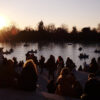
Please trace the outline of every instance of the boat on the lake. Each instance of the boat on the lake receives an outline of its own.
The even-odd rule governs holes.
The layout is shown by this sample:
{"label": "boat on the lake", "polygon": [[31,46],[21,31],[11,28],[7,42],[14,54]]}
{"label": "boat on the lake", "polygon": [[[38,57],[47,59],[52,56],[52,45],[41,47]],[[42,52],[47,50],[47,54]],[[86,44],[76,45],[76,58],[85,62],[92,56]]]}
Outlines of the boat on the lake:
{"label": "boat on the lake", "polygon": [[30,45],[26,43],[25,42],[24,47],[28,47]]}
{"label": "boat on the lake", "polygon": [[83,50],[82,49],[82,47],[79,47],[79,51]]}
{"label": "boat on the lake", "polygon": [[34,49],[31,50],[26,53],[26,56],[29,55],[36,53],[37,53],[37,50],[32,50]]}
{"label": "boat on the lake", "polygon": [[80,53],[79,58],[82,59],[88,59],[89,57],[90,56],[84,53]]}
{"label": "boat on the lake", "polygon": [[37,53],[37,50],[33,50],[33,49],[29,51],[27,52],[29,53]]}
{"label": "boat on the lake", "polygon": [[13,53],[14,50],[12,48],[9,50],[5,50],[7,51],[3,52],[3,54],[7,54],[5,55]]}
{"label": "boat on the lake", "polygon": [[95,49],[97,50],[93,51],[96,53],[100,53],[100,50]]}
{"label": "boat on the lake", "polygon": [[11,53],[14,51],[12,47],[9,51]]}
{"label": "boat on the lake", "polygon": [[72,45],[72,43],[68,43],[68,45]]}

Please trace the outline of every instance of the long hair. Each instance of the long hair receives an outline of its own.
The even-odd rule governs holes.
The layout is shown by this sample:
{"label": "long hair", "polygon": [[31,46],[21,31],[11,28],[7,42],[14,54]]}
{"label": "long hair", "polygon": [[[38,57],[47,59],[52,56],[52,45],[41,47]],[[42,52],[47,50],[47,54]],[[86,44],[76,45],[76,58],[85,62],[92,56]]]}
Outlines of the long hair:
{"label": "long hair", "polygon": [[28,67],[32,67],[38,76],[38,73],[36,65],[32,59],[28,59],[30,60],[26,60],[26,62],[24,64],[23,68]]}

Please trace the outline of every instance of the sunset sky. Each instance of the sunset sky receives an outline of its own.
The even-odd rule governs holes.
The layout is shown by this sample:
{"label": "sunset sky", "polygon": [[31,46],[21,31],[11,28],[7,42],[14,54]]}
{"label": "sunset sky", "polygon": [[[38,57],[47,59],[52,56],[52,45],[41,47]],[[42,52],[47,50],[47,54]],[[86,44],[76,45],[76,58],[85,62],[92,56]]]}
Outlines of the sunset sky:
{"label": "sunset sky", "polygon": [[43,20],[46,26],[47,25],[51,23],[53,23],[57,26],[61,26],[59,25],[64,24],[68,25],[69,30],[70,28],[71,30],[72,26],[76,26],[79,29],[86,26],[95,27],[97,27],[98,23],[100,23],[100,0],[0,0],[0,16],[4,16],[8,21],[9,19],[9,23],[14,23],[19,26],[17,27],[23,28],[27,26],[36,27],[39,21]]}

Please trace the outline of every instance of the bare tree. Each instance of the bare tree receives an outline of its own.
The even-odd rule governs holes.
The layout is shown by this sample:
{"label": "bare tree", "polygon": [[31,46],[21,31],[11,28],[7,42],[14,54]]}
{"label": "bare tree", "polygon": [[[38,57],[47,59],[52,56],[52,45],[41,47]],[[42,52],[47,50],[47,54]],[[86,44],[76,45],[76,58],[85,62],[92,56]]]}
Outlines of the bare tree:
{"label": "bare tree", "polygon": [[49,24],[46,28],[47,31],[50,32],[54,32],[55,30],[56,29],[54,24]]}

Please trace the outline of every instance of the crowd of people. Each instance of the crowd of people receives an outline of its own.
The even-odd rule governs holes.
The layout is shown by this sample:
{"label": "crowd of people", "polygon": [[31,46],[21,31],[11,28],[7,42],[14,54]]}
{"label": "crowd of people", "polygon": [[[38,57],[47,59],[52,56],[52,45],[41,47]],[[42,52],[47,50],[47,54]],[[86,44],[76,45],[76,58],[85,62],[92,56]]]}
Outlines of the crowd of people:
{"label": "crowd of people", "polygon": [[63,96],[67,96],[75,98],[80,98],[84,100],[96,100],[96,98],[100,98],[99,94],[100,92],[100,80],[96,78],[96,76],[100,76],[100,56],[96,62],[96,59],[94,58],[92,59],[90,64],[88,66],[85,62],[84,67],[83,69],[81,65],[78,70],[88,72],[88,79],[86,83],[84,89],[79,81],[78,81],[73,72],[76,70],[76,66],[75,64],[69,56],[66,61],[67,62],[64,62],[63,57],[59,56],[56,61],[54,55],[50,55],[49,59],[46,61],[44,56],[42,54],[39,60],[37,57],[33,54],[35,53],[29,53],[29,51],[26,55],[26,60],[25,62],[21,61],[19,62],[18,63],[17,58],[13,57],[12,59],[8,59],[3,56],[1,52],[0,59],[0,87],[15,87],[13,88],[29,91],[36,91],[37,87],[38,77],[44,73],[44,68],[48,73],[48,81],[49,79],[47,86],[46,86],[49,93],[51,93]]}

